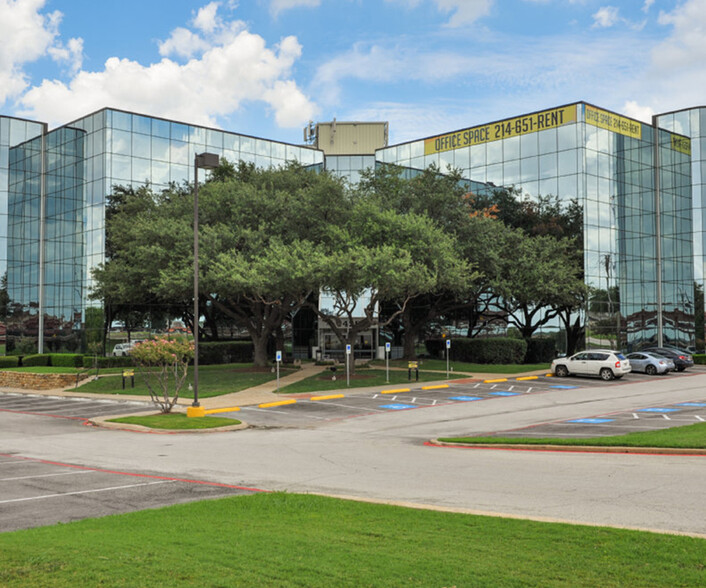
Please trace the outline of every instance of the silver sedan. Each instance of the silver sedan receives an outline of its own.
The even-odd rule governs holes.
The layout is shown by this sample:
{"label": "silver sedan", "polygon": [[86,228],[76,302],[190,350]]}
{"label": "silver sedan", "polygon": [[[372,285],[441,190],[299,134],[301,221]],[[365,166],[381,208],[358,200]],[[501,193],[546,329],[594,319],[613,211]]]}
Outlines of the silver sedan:
{"label": "silver sedan", "polygon": [[675,370],[675,364],[671,359],[652,352],[635,352],[626,356],[630,361],[633,371],[638,372],[643,372],[649,375],[664,374]]}

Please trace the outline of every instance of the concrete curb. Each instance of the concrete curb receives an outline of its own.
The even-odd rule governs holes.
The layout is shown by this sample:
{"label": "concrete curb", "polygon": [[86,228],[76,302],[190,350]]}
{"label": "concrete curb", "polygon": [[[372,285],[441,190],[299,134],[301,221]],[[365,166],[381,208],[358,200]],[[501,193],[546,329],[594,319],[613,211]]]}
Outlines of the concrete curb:
{"label": "concrete curb", "polygon": [[593,446],[578,446],[522,444],[462,443],[453,443],[432,439],[426,444],[432,446],[458,448],[481,449],[505,449],[510,450],[533,451],[569,452],[578,453],[604,453],[627,454],[666,455],[706,456],[706,449],[684,448],[633,447],[615,446],[611,447]]}

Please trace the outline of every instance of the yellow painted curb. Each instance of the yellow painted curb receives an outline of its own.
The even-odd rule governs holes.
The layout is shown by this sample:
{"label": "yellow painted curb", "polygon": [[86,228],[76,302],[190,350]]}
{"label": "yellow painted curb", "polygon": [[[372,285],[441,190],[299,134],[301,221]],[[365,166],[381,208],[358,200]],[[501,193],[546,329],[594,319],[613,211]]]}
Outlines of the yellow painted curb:
{"label": "yellow painted curb", "polygon": [[545,377],[553,377],[553,374],[552,373],[549,373],[545,374]]}
{"label": "yellow painted curb", "polygon": [[345,394],[335,394],[334,395],[318,396],[312,397],[308,400],[314,401],[345,398]]}
{"label": "yellow painted curb", "polygon": [[423,390],[427,390],[440,389],[447,388],[450,386],[447,384],[444,384],[442,385],[423,386],[422,389]]}
{"label": "yellow painted curb", "polygon": [[484,380],[484,383],[493,383],[506,382],[509,380],[506,378],[502,378],[504,379],[492,379]]}
{"label": "yellow painted curb", "polygon": [[538,379],[538,376],[527,376],[525,377],[520,377],[516,378],[517,381],[534,380]]}
{"label": "yellow painted curb", "polygon": [[406,388],[402,389],[398,389],[381,391],[380,393],[383,394],[389,394],[398,393],[409,392],[412,390],[409,388]]}
{"label": "yellow painted curb", "polygon": [[242,409],[239,407],[228,407],[230,408],[210,409],[205,411],[205,414],[214,414],[239,411]]}
{"label": "yellow painted curb", "polygon": [[201,406],[197,407],[196,407],[191,406],[187,407],[187,417],[205,417],[206,413],[205,408]]}
{"label": "yellow painted curb", "polygon": [[295,399],[288,399],[290,400],[285,400],[267,403],[260,404],[258,408],[266,408],[286,405],[293,404],[297,402],[297,400]]}

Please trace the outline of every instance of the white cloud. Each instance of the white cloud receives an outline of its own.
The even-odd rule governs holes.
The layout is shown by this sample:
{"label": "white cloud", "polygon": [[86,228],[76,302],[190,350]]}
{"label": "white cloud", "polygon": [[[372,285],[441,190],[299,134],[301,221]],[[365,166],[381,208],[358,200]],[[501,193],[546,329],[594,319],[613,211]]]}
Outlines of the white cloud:
{"label": "white cloud", "polygon": [[209,43],[202,38],[197,34],[183,27],[178,27],[172,31],[171,35],[166,41],[159,43],[159,54],[165,57],[172,55],[185,58],[190,58],[205,51],[210,47]]}
{"label": "white cloud", "polygon": [[321,0],[271,0],[270,7],[270,11],[273,16],[276,16],[283,11],[299,7],[316,7],[321,4]]}
{"label": "white cloud", "polygon": [[[218,3],[211,3],[197,13],[194,23],[204,35],[182,28],[174,30],[169,39],[160,45],[160,52],[164,57],[160,62],[146,65],[131,60],[114,57],[107,60],[102,71],[80,71],[67,83],[47,80],[26,92],[19,101],[24,110],[21,114],[56,124],[62,123],[106,106],[120,108],[217,127],[217,118],[237,111],[245,102],[263,101],[273,112],[277,124],[283,127],[296,127],[315,117],[316,106],[290,78],[293,65],[301,57],[301,46],[295,37],[285,37],[275,48],[268,48],[263,38],[246,30],[242,21],[222,22],[217,14]],[[169,55],[190,59],[184,63],[171,59]]]}
{"label": "white cloud", "polygon": [[[46,15],[39,12],[44,8],[45,0],[0,0],[0,106],[8,99],[19,95],[29,84],[22,68],[25,64],[33,62],[47,53],[54,45],[62,13],[56,11]],[[69,59],[71,48],[65,54]],[[64,54],[57,54],[56,58],[62,58]]]}
{"label": "white cloud", "polygon": [[621,111],[623,113],[627,116],[651,124],[652,121],[652,117],[655,113],[654,109],[648,106],[639,105],[636,101],[626,101]]}
{"label": "white cloud", "polygon": [[652,5],[653,5],[655,0],[645,0],[642,8],[643,12],[647,13]]}
{"label": "white cloud", "polygon": [[[446,14],[453,13],[447,25],[450,27],[458,27],[470,24],[482,17],[488,15],[494,3],[494,0],[432,0],[439,10]],[[414,8],[420,4],[423,0],[385,0],[388,2],[394,2],[408,6],[410,8]]]}
{"label": "white cloud", "polygon": [[74,75],[81,69],[83,60],[83,39],[79,38],[71,38],[65,47],[61,42],[49,48],[48,52],[52,59],[58,63],[67,65],[70,74]]}
{"label": "white cloud", "polygon": [[205,33],[211,33],[222,26],[222,22],[217,12],[221,2],[210,2],[209,4],[199,9],[196,16],[193,21],[194,26]]}
{"label": "white cloud", "polygon": [[602,7],[593,15],[594,23],[594,27],[606,28],[611,27],[620,22],[619,12],[618,8],[611,6],[605,6],[607,7]]}

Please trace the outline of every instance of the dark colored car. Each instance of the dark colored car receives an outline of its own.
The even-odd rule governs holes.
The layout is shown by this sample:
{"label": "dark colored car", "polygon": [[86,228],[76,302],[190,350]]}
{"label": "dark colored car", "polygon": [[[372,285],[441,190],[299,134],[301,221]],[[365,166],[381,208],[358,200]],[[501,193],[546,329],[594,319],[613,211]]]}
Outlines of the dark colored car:
{"label": "dark colored car", "polygon": [[693,366],[694,362],[692,356],[687,352],[676,348],[664,347],[655,347],[642,350],[644,351],[653,352],[668,358],[674,362],[677,371],[682,372],[687,368]]}

